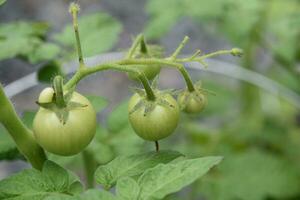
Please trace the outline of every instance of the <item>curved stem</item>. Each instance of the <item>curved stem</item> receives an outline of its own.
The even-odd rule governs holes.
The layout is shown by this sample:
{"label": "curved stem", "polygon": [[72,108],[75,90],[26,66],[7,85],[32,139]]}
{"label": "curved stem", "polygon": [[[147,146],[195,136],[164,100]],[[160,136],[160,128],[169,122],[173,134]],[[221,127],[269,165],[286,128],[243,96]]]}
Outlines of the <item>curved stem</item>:
{"label": "curved stem", "polygon": [[18,149],[25,157],[31,164],[35,169],[42,170],[43,164],[47,159],[44,150],[38,145],[33,136],[32,131],[27,128],[20,119],[16,113],[12,104],[5,94],[3,90],[1,83],[0,86],[0,106],[1,104],[0,111],[1,115],[0,116],[0,121],[8,131],[8,132],[15,142]]}
{"label": "curved stem", "polygon": [[156,64],[168,65],[166,66],[174,67],[179,70],[183,77],[186,83],[187,87],[190,92],[193,92],[195,89],[191,78],[189,74],[183,65],[184,64],[173,62],[175,61],[164,60],[166,59],[160,59],[153,58],[149,59],[130,59],[119,61],[118,64],[125,65],[130,65],[143,64],[147,65]]}
{"label": "curved stem", "polygon": [[110,69],[119,71],[128,72],[137,73],[139,78],[145,89],[148,99],[152,101],[155,100],[155,96],[153,91],[147,79],[144,74],[142,74],[136,69],[132,67],[134,66],[126,66],[115,64],[102,64],[104,65],[100,65],[93,67],[82,69],[77,71],[73,77],[65,84],[64,89],[67,90],[71,88],[78,83],[81,79],[90,74],[92,74],[101,71]]}
{"label": "curved stem", "polygon": [[150,85],[148,80],[147,79],[144,74],[139,74],[139,78],[141,82],[142,83],[147,95],[147,99],[150,101],[154,101],[156,98],[152,89]]}

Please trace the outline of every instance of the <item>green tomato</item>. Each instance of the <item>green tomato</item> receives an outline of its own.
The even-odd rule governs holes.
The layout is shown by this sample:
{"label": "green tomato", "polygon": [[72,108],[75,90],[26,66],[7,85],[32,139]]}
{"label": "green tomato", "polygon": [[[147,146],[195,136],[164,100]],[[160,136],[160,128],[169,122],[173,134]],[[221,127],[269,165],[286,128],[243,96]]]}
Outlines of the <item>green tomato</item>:
{"label": "green tomato", "polygon": [[[154,79],[157,74],[159,74],[160,70],[161,70],[161,66],[159,65],[139,65],[141,66],[137,66],[134,68],[138,70],[145,75],[148,80],[150,80]],[[139,81],[137,74],[133,73],[128,73],[128,77],[133,80],[138,81]]]}
{"label": "green tomato", "polygon": [[178,102],[180,106],[181,110],[189,114],[194,114],[202,112],[206,106],[208,102],[207,97],[204,93],[198,90],[196,90],[192,92],[186,91],[182,92],[178,97]]}
{"label": "green tomato", "polygon": [[[153,141],[157,141],[161,139],[165,138],[172,134],[176,128],[178,124],[179,118],[179,108],[177,103],[175,99],[171,95],[167,94],[162,97],[158,97],[154,102],[148,102],[144,98],[137,94],[134,94],[130,99],[128,108],[129,112],[129,121],[136,134],[142,138],[146,140]],[[152,110],[147,113],[144,112],[147,106],[147,103],[152,103]],[[138,109],[131,113],[131,112],[141,101],[145,102]],[[168,105],[163,105],[158,102],[168,102]]]}
{"label": "green tomato", "polygon": [[[76,92],[73,92],[71,99],[71,101],[79,103],[85,106],[70,110],[66,123],[64,124],[59,120],[54,111],[40,107],[34,119],[33,124],[33,130],[36,141],[46,150],[52,153],[65,156],[68,156],[76,154],[80,152],[90,143],[94,136],[96,131],[96,113],[94,109],[90,103],[88,99]],[[41,93],[39,97],[39,103],[44,103],[51,102],[53,98],[54,92],[52,88],[45,88]]]}
{"label": "green tomato", "polygon": [[[136,58],[160,58],[164,55],[163,50],[160,46],[154,45],[147,45],[148,52],[146,54],[141,52],[140,49],[136,50],[133,57]],[[136,66],[135,68],[144,74],[148,80],[152,80],[153,79],[159,74],[161,69],[161,65],[138,65],[140,66]],[[135,73],[128,73],[128,77],[133,80],[138,81],[140,81]]]}

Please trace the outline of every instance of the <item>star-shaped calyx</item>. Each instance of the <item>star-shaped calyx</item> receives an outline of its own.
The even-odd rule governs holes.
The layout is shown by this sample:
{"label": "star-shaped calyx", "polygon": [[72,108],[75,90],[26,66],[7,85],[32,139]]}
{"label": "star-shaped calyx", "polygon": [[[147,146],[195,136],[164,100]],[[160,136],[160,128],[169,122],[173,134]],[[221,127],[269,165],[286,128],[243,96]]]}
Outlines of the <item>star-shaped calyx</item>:
{"label": "star-shaped calyx", "polygon": [[[73,88],[65,92],[63,89],[63,86],[62,77],[58,76],[54,78],[52,90],[54,91],[52,97],[49,102],[41,102],[37,101],[36,103],[41,107],[45,109],[53,111],[56,115],[61,123],[65,124],[67,121],[69,116],[69,112],[72,110],[83,107],[86,107],[87,105],[82,104],[78,102],[72,101],[72,98],[75,88]],[[44,95],[43,92],[39,96]]]}
{"label": "star-shaped calyx", "polygon": [[147,95],[145,90],[140,88],[132,87],[131,88],[135,93],[141,97],[140,99],[135,105],[129,112],[130,115],[138,110],[145,108],[144,109],[144,116],[146,116],[154,110],[156,106],[161,106],[166,107],[173,108],[176,106],[166,100],[168,98],[164,98],[168,95],[170,95],[174,94],[175,90],[174,89],[168,90],[159,90],[157,89],[158,81],[158,77],[157,75],[153,81],[152,80],[151,87],[155,95],[155,100],[153,100],[151,101],[147,99]]}

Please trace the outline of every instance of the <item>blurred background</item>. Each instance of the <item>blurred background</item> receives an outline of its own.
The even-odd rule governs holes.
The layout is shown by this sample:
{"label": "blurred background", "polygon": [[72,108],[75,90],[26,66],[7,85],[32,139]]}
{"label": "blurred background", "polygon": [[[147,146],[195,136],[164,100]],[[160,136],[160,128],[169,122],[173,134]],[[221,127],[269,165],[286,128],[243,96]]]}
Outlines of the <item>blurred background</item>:
{"label": "blurred background", "polygon": [[[111,52],[124,52],[130,45],[134,36],[143,32],[148,42],[163,45],[167,56],[175,49],[185,35],[190,36],[190,41],[183,50],[183,54],[191,54],[199,48],[205,53],[236,47],[244,49],[244,55],[241,59],[229,55],[216,57],[208,62],[208,70],[198,65],[193,65],[189,70],[192,74],[193,80],[201,80],[203,87],[215,92],[217,96],[209,96],[208,108],[199,116],[182,115],[180,124],[175,134],[161,142],[161,148],[177,150],[190,157],[213,155],[221,155],[225,158],[221,165],[206,176],[181,192],[165,199],[252,200],[277,199],[300,199],[300,0],[294,0],[125,0],[79,0],[81,7],[79,26],[84,55],[91,64],[119,56]],[[55,74],[67,74],[78,65],[74,61],[76,54],[70,16],[67,9],[71,1],[57,0],[8,0],[0,9],[0,81],[4,86],[8,86],[23,77],[33,73],[40,84],[11,96],[15,106],[30,128],[37,107],[34,103],[41,89],[47,85]],[[128,89],[128,85],[136,85],[126,75],[115,72],[106,72],[86,78],[79,84],[78,89],[94,101],[98,109],[100,123],[95,141],[87,149],[99,164],[104,164],[120,154],[132,154],[143,151],[153,150],[153,145],[143,141],[134,134],[127,121],[127,100],[131,93]],[[22,161],[14,161],[22,158],[3,128],[0,126],[0,166],[0,179],[5,178],[10,174],[28,166]],[[180,75],[175,70],[163,69],[160,78],[160,87],[165,88],[184,88]],[[66,158],[50,155],[51,159],[75,171],[84,178],[83,162],[80,155]]]}

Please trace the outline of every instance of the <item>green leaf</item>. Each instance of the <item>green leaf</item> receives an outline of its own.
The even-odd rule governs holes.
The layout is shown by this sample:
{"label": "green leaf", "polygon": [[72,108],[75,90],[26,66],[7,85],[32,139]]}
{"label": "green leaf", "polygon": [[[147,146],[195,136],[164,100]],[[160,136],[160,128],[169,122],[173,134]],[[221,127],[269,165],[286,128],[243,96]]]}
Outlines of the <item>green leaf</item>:
{"label": "green leaf", "polygon": [[34,64],[38,63],[38,62],[51,60],[56,58],[60,52],[60,48],[56,44],[50,43],[42,43],[36,48],[28,55],[29,59],[30,62]]}
{"label": "green leaf", "polygon": [[48,30],[49,26],[45,23],[36,23],[24,22],[20,22],[16,22],[3,24],[0,27],[0,48],[6,50],[0,52],[0,59],[7,59],[12,58],[17,56],[21,56],[23,58],[28,58],[28,56],[34,52],[44,44],[41,38],[43,38]]}
{"label": "green leaf", "polygon": [[68,191],[68,193],[75,194],[79,194],[83,192],[84,190],[83,186],[82,186],[81,182],[77,181],[75,182],[74,182],[71,184],[70,185]]}
{"label": "green leaf", "polygon": [[[69,185],[69,175],[67,171],[66,170],[55,163],[51,161],[47,160],[45,163],[42,170],[43,175],[51,182],[53,189],[51,190],[56,191],[60,191],[62,192],[67,190]],[[49,185],[50,187],[50,184]]]}
{"label": "green leaf", "polygon": [[0,0],[0,6],[2,6],[6,1],[7,0]]}
{"label": "green leaf", "polygon": [[299,196],[299,188],[300,182],[298,169],[292,164],[290,160],[286,160],[280,156],[276,156],[271,154],[260,151],[252,150],[245,151],[246,152],[226,157],[226,160],[218,167],[217,176],[207,177],[201,187],[201,191],[205,194],[208,199],[221,200],[243,199],[244,200],[262,200],[268,197],[276,199],[285,199],[288,197]]}
{"label": "green leaf", "polygon": [[135,180],[129,177],[124,177],[126,178],[119,179],[117,182],[116,186],[116,190],[117,196],[121,198],[123,200],[138,200],[138,197],[140,189],[139,186]]}
{"label": "green leaf", "polygon": [[98,168],[95,173],[95,178],[97,182],[107,188],[111,187],[115,184],[117,180],[123,177],[131,176],[135,176],[143,173],[146,169],[151,168],[155,166],[160,163],[167,163],[183,155],[173,151],[162,151],[158,153],[156,152],[152,152],[144,154],[135,155],[129,156],[119,156],[109,163]]}
{"label": "green leaf", "polygon": [[65,199],[66,195],[70,187],[69,182],[69,175],[67,171],[59,166],[53,162],[48,160],[44,164],[42,172],[34,169],[26,169],[16,174],[5,179],[0,181],[0,199],[23,199],[21,200],[40,199],[45,199],[47,196],[50,199]]}
{"label": "green leaf", "polygon": [[23,157],[19,152],[14,142],[7,132],[4,127],[0,124],[0,160],[11,160],[23,158]]}
{"label": "green leaf", "polygon": [[[96,13],[91,15],[80,17],[79,22],[79,30],[81,41],[82,49],[84,57],[92,56],[111,49],[115,45],[117,41],[122,28],[121,24],[109,15],[102,13]],[[75,38],[74,33],[73,26],[69,25],[63,30],[63,32],[54,36],[55,39],[63,44],[68,47],[73,47],[75,53]]]}
{"label": "green leaf", "polygon": [[108,130],[112,132],[118,132],[129,124],[128,119],[128,101],[126,100],[120,104],[112,111],[108,117],[107,124],[108,122]]}
{"label": "green leaf", "polygon": [[87,95],[86,98],[88,98],[88,99],[91,103],[97,113],[101,111],[107,106],[108,102],[105,98],[98,96]]}
{"label": "green leaf", "polygon": [[63,74],[61,64],[55,61],[53,61],[46,64],[38,70],[37,77],[40,82],[51,83],[56,75],[60,75],[63,76]]}
{"label": "green leaf", "polygon": [[88,190],[81,195],[79,199],[82,200],[117,200],[117,198],[110,193],[106,191],[95,189],[92,189]]}
{"label": "green leaf", "polygon": [[153,168],[148,170],[139,178],[138,183],[141,189],[139,197],[144,200],[161,199],[167,195],[178,191],[184,187],[190,184],[208,172],[211,168],[219,163],[222,159],[222,157],[203,157],[205,158],[200,158],[181,161],[177,163],[173,164],[160,164]]}

